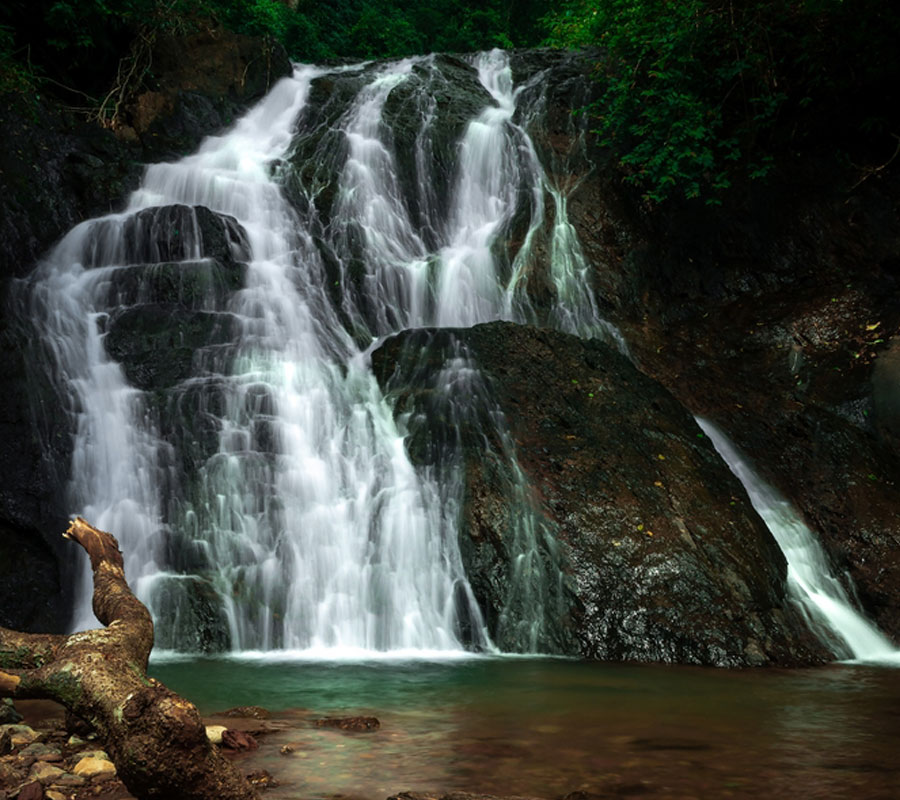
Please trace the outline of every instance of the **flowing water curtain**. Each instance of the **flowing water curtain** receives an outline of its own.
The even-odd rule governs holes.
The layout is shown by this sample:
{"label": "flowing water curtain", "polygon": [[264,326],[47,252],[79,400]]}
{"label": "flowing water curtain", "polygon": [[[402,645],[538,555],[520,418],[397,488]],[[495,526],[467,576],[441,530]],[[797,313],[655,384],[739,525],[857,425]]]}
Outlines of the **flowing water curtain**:
{"label": "flowing water curtain", "polygon": [[876,627],[854,608],[846,591],[834,574],[823,549],[816,536],[802,520],[791,504],[757,476],[744,457],[719,429],[707,420],[697,418],[697,422],[713,443],[716,449],[746,489],[752,504],[769,529],[784,554],[788,567],[788,588],[812,630],[832,651],[838,658],[865,661],[900,663],[900,653]]}
{"label": "flowing water curtain", "polygon": [[[323,227],[327,252],[337,263],[342,308],[353,326],[377,337],[408,327],[469,325],[499,319],[544,323],[577,335],[605,337],[624,348],[620,334],[599,315],[588,265],[566,211],[567,196],[576,186],[558,187],[545,172],[527,130],[538,112],[520,114],[516,102],[523,87],[514,87],[508,53],[493,51],[475,56],[468,71],[440,56],[412,59],[378,67],[339,117],[324,115],[319,124],[326,148],[311,148],[305,133],[296,146],[307,158],[326,159],[330,170],[338,169],[333,153],[342,149],[332,130],[343,132],[343,159],[337,180],[326,178],[318,171],[300,180],[307,205],[318,205],[328,217]],[[538,313],[530,296],[532,273],[548,272],[537,278],[553,285],[553,307]],[[508,240],[521,236],[524,242],[510,258]],[[543,211],[548,198],[556,210],[550,220]],[[461,126],[458,117],[463,108],[471,117]],[[542,251],[535,249],[538,238],[546,245]],[[448,77],[457,83],[451,94]],[[459,131],[450,138],[442,130]]]}
{"label": "flowing water curtain", "polygon": [[[516,445],[503,412],[499,409],[491,383],[453,331],[427,330],[407,337],[395,360],[397,365],[388,383],[387,396],[396,403],[412,457],[437,493],[448,536],[459,537],[462,559],[473,583],[459,584],[457,604],[463,611],[459,622],[474,646],[524,653],[572,653],[578,649],[563,621],[569,617],[574,595],[567,583],[566,557],[554,525],[543,512],[529,482],[519,464]],[[491,639],[478,640],[478,631],[486,627]],[[473,492],[479,496],[477,507],[471,504]]]}
{"label": "flowing water curtain", "polygon": [[[368,372],[348,362],[356,351],[322,288],[325,271],[311,240],[270,179],[268,164],[286,149],[294,122],[317,70],[304,70],[280,85],[228,134],[207,141],[198,154],[179,163],[151,166],[120,225],[126,227],[142,210],[180,203],[212,208],[247,233],[242,287],[190,310],[181,291],[173,297],[133,297],[125,310],[109,302],[102,260],[133,262],[108,266],[113,285],[122,271],[151,273],[159,267],[133,263],[163,257],[149,250],[124,256],[118,217],[90,224],[92,256],[70,253],[81,233],[75,231],[54,254],[35,288],[35,297],[50,295],[48,316],[59,320],[60,331],[50,331],[60,369],[76,393],[77,415],[103,414],[102,424],[79,424],[72,482],[73,504],[122,534],[130,576],[157,613],[161,643],[183,649],[343,646],[378,649],[421,648],[456,649],[452,599],[460,574],[446,575],[445,543],[430,538],[427,493],[405,459],[402,442]],[[135,388],[105,351],[96,319],[135,316],[144,322],[160,322],[159,310],[178,319],[180,335],[189,330],[187,312],[212,318],[228,335],[203,337],[190,360],[190,375],[173,374],[169,385]],[[126,504],[128,517],[149,520],[137,530],[108,516],[116,501]],[[144,232],[157,250],[159,231]],[[173,259],[204,254],[167,253]],[[174,265],[180,273],[190,264],[183,260]],[[158,427],[152,419],[156,412],[165,415]]]}
{"label": "flowing water curtain", "polygon": [[[95,246],[91,224],[83,224],[72,231],[39,266],[29,283],[15,288],[25,296],[20,306],[27,309],[30,324],[34,325],[44,352],[29,362],[34,369],[46,369],[48,383],[57,387],[59,405],[68,413],[70,430],[74,433],[66,501],[69,507],[91,515],[98,523],[119,533],[132,544],[127,553],[127,565],[131,575],[138,576],[146,564],[155,565],[159,557],[155,536],[161,527],[160,500],[157,490],[159,441],[156,426],[140,392],[128,385],[120,365],[108,358],[100,336],[108,313],[106,302],[114,267],[94,265],[96,269],[86,271],[80,262],[92,260],[86,252]],[[78,628],[97,625],[90,608],[90,573],[86,561],[76,578],[77,605],[72,620]]]}
{"label": "flowing water curtain", "polygon": [[[473,608],[458,551],[456,505],[435,503],[445,490],[432,475],[416,473],[358,345],[411,324],[468,324],[509,316],[525,321],[535,316],[499,244],[518,213],[535,225],[545,180],[524,128],[512,122],[516,98],[506,54],[494,52],[476,57],[477,72],[439,56],[332,71],[305,67],[280,84],[229,133],[207,140],[194,157],[150,167],[127,212],[76,229],[50,257],[35,283],[33,298],[46,309],[47,341],[72,400],[77,429],[71,485],[72,505],[121,535],[129,576],[159,619],[159,641],[166,647],[197,650],[272,648],[457,649],[463,640],[481,648],[488,642]],[[442,131],[447,112],[430,94],[435,86],[449,86],[451,73],[470,83],[451,141]],[[494,455],[507,461],[514,490],[527,495],[527,480],[502,446]],[[416,174],[413,185],[398,178],[398,142],[406,135],[403,168]],[[214,251],[185,248],[200,232],[222,245]],[[176,331],[177,357],[167,358],[159,332]],[[396,126],[397,108],[412,109],[413,126],[405,132]],[[523,625],[536,603],[509,599]],[[324,167],[294,155],[324,152],[330,150]],[[318,91],[325,110],[311,110],[308,97]],[[531,563],[530,544],[523,543],[519,563]],[[515,636],[527,650],[541,637]],[[449,186],[446,200],[428,188]],[[126,297],[122,286],[139,287]]]}

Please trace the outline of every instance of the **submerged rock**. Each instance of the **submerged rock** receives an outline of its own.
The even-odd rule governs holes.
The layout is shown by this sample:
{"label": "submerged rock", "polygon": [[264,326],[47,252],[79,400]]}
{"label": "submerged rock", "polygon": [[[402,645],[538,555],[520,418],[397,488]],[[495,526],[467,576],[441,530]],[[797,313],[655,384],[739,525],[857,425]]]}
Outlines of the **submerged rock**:
{"label": "submerged rock", "polygon": [[[372,355],[376,373],[410,428],[410,453],[420,467],[432,466],[440,454],[430,443],[452,441],[457,434],[446,429],[447,420],[431,416],[430,396],[449,388],[410,383],[425,362],[433,375],[462,352],[478,367],[496,405],[479,437],[457,436],[465,443],[460,545],[472,587],[494,636],[505,612],[520,555],[508,548],[515,531],[498,474],[499,456],[516,457],[536,524],[559,545],[563,574],[554,577],[564,588],[544,595],[543,609],[517,608],[517,615],[549,614],[545,626],[572,630],[571,653],[602,659],[737,666],[818,662],[826,656],[785,596],[786,565],[780,550],[752,508],[746,494],[691,417],[670,393],[605,344],[527,327],[494,322],[467,330],[413,331],[391,338]],[[514,450],[496,444],[505,426]],[[553,543],[547,542],[535,565],[548,559]]]}
{"label": "submerged rock", "polygon": [[258,743],[252,735],[244,731],[232,729],[226,729],[222,734],[221,743],[223,747],[233,750],[254,750],[259,747]]}
{"label": "submerged rock", "polygon": [[269,710],[259,706],[238,706],[226,710],[217,714],[216,716],[238,718],[243,718],[261,720],[265,720],[271,718],[271,713]]}
{"label": "submerged rock", "polygon": [[356,716],[358,717],[334,718],[325,718],[316,720],[314,724],[318,727],[323,727],[336,728],[341,730],[363,732],[373,731],[380,728],[380,721],[374,717],[370,717]]}

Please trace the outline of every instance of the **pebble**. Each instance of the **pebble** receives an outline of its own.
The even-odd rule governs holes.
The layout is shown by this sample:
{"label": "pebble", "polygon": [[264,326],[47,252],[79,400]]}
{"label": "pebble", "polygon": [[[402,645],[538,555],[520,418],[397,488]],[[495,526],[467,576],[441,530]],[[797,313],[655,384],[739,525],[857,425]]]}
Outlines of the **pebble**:
{"label": "pebble", "polygon": [[27,784],[20,789],[17,796],[19,800],[42,800],[44,794],[41,784],[37,782],[33,782],[28,784]]}
{"label": "pebble", "polygon": [[61,751],[57,748],[39,742],[35,742],[22,749],[19,753],[20,756],[31,756],[35,757],[39,760],[47,760],[45,756],[61,756]]}
{"label": "pebble", "polygon": [[216,725],[206,726],[206,734],[211,743],[215,745],[221,745],[224,732],[227,730],[226,726]]}
{"label": "pebble", "polygon": [[269,772],[265,770],[258,770],[246,775],[247,780],[256,788],[265,789],[277,787],[279,784]]}
{"label": "pebble", "polygon": [[90,751],[84,751],[77,754],[79,759],[90,758],[94,758],[101,759],[107,761],[111,761],[111,759],[105,751],[101,750],[94,750]]}
{"label": "pebble", "polygon": [[29,779],[33,781],[38,781],[42,783],[50,783],[54,782],[65,774],[65,770],[42,761],[38,761],[33,765],[29,774]]}
{"label": "pebble", "polygon": [[82,759],[76,764],[73,770],[74,774],[86,778],[94,778],[100,776],[107,778],[115,777],[116,771],[115,765],[107,759],[90,756]]}
{"label": "pebble", "polygon": [[82,786],[86,783],[86,779],[84,777],[68,773],[66,773],[52,782],[54,786],[69,787],[78,787]]}
{"label": "pebble", "polygon": [[67,800],[67,796],[58,791],[52,789],[48,789],[44,794],[45,800]]}

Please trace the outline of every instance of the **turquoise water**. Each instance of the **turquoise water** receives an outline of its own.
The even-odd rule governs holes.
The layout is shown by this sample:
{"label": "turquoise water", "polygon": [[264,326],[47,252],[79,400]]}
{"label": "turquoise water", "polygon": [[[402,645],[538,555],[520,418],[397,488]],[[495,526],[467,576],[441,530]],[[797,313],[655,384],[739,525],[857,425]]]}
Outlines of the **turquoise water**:
{"label": "turquoise water", "polygon": [[[329,663],[262,659],[209,659],[153,664],[150,672],[210,714],[236,705],[263,705],[283,729],[261,738],[261,750],[243,758],[241,767],[268,769],[282,784],[266,794],[272,800],[327,797],[382,798],[399,791],[467,791],[555,798],[577,790],[608,796],[690,797],[895,798],[900,786],[900,762],[895,751],[900,738],[900,672],[846,664],[798,671],[763,670],[729,671],[684,667],[613,665],[549,659],[489,658],[434,662]],[[382,723],[378,732],[356,734],[313,727],[318,716],[375,715]],[[287,756],[279,753],[284,744],[293,749]]]}

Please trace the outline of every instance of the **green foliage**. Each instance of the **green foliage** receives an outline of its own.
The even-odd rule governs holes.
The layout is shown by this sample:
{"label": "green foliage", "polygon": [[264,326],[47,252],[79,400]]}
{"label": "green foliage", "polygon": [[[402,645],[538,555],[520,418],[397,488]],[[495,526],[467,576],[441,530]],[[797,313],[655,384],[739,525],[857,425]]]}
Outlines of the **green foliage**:
{"label": "green foliage", "polygon": [[4,26],[0,26],[0,95],[16,93],[21,94],[30,92],[33,88],[34,82],[34,75],[29,66],[16,58],[15,47],[15,41],[13,33],[10,29]]}
{"label": "green foliage", "polygon": [[605,48],[604,75],[605,89],[599,102],[591,108],[602,141],[616,150],[630,180],[642,186],[648,199],[659,202],[677,191],[689,198],[702,196],[715,203],[720,192],[730,186],[737,170],[744,170],[752,177],[765,177],[772,163],[763,156],[754,161],[759,137],[771,126],[786,98],[777,81],[781,64],[771,45],[796,3],[786,1],[737,3],[700,0],[578,0],[549,18],[551,44],[599,44]]}
{"label": "green foliage", "polygon": [[[615,151],[630,180],[642,187],[648,200],[660,201],[676,193],[714,203],[735,180],[764,178],[772,171],[774,147],[789,117],[798,132],[808,132],[815,105],[851,88],[852,82],[837,74],[843,69],[854,75],[885,58],[896,63],[896,42],[872,29],[875,17],[896,27],[897,12],[881,8],[872,0],[600,0],[571,0],[545,18],[551,45],[573,47],[597,45],[603,48],[598,74],[604,83],[600,100],[590,108],[600,139]],[[881,55],[864,54],[875,45]]]}
{"label": "green foliage", "polygon": [[0,91],[31,86],[36,73],[88,93],[106,94],[120,62],[134,52],[134,42],[148,43],[161,33],[190,31],[219,24],[232,31],[254,36],[267,36],[281,43],[295,60],[314,62],[340,58],[400,57],[434,51],[468,51],[496,47],[528,46],[538,43],[543,34],[538,22],[549,6],[547,0],[348,0],[154,0],[5,0],[0,9]]}

